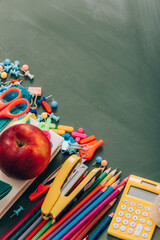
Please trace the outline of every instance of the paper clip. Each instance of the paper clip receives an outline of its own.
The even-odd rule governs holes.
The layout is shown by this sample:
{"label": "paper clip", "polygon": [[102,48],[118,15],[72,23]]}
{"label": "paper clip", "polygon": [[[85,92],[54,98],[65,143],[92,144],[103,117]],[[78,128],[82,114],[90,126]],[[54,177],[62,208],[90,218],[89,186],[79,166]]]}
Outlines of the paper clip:
{"label": "paper clip", "polygon": [[[34,110],[37,109],[37,103],[36,105],[37,98],[37,94],[35,94],[31,100],[30,109]],[[34,98],[34,102],[33,100]]]}

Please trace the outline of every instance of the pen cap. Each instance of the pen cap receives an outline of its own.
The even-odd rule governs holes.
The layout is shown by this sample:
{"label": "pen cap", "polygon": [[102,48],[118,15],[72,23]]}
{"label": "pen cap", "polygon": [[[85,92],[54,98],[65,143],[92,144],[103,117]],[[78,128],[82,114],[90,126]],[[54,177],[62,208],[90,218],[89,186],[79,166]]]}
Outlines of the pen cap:
{"label": "pen cap", "polygon": [[158,195],[155,199],[151,208],[151,217],[155,224],[159,227],[160,227],[160,195]]}

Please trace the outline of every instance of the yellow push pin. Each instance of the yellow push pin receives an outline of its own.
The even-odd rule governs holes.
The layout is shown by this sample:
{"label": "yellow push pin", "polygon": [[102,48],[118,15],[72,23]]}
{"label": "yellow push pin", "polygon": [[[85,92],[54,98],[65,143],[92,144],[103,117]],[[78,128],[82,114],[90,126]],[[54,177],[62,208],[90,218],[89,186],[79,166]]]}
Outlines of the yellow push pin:
{"label": "yellow push pin", "polygon": [[42,112],[41,115],[43,118],[44,119],[46,119],[48,117],[48,113],[46,112]]}
{"label": "yellow push pin", "polygon": [[2,72],[1,75],[1,76],[2,79],[6,79],[7,77],[7,73],[6,72]]}

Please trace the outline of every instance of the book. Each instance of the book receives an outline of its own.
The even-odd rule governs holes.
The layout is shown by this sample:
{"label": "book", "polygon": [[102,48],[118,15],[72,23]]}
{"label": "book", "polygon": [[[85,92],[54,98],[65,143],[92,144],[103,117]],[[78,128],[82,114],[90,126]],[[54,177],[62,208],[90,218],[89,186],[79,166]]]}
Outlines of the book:
{"label": "book", "polygon": [[[11,191],[3,198],[0,201],[0,218],[4,217],[3,216],[15,202],[23,193],[32,183],[36,178],[27,180],[19,180],[11,178],[7,176],[1,171],[0,172],[0,180],[5,182],[11,185],[12,187]],[[51,149],[51,156],[50,161],[54,160],[53,159],[57,154],[60,150],[63,140],[63,138],[57,134],[50,130],[49,131],[51,135],[51,140],[53,144],[52,148]],[[38,122],[32,118],[30,118],[30,124],[37,126]],[[13,119],[7,126],[3,131],[9,127],[15,121],[17,121],[17,119]]]}

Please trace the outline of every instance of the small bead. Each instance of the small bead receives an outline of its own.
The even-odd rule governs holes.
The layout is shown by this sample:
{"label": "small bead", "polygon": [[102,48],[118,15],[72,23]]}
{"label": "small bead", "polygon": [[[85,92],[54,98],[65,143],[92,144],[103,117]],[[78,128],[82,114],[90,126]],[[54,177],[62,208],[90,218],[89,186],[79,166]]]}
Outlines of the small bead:
{"label": "small bead", "polygon": [[1,75],[1,76],[2,79],[6,79],[7,77],[7,73],[6,72],[2,72]]}
{"label": "small bead", "polygon": [[102,160],[101,162],[101,166],[106,167],[108,163],[107,160]]}
{"label": "small bead", "polygon": [[48,116],[47,112],[43,112],[42,114],[41,112],[41,116],[44,118],[42,119],[46,119]]}
{"label": "small bead", "polygon": [[96,157],[96,161],[97,163],[101,163],[102,159],[103,160],[101,156],[97,156],[99,157]]}
{"label": "small bead", "polygon": [[84,129],[83,128],[79,128],[78,131],[78,133],[84,133]]}

